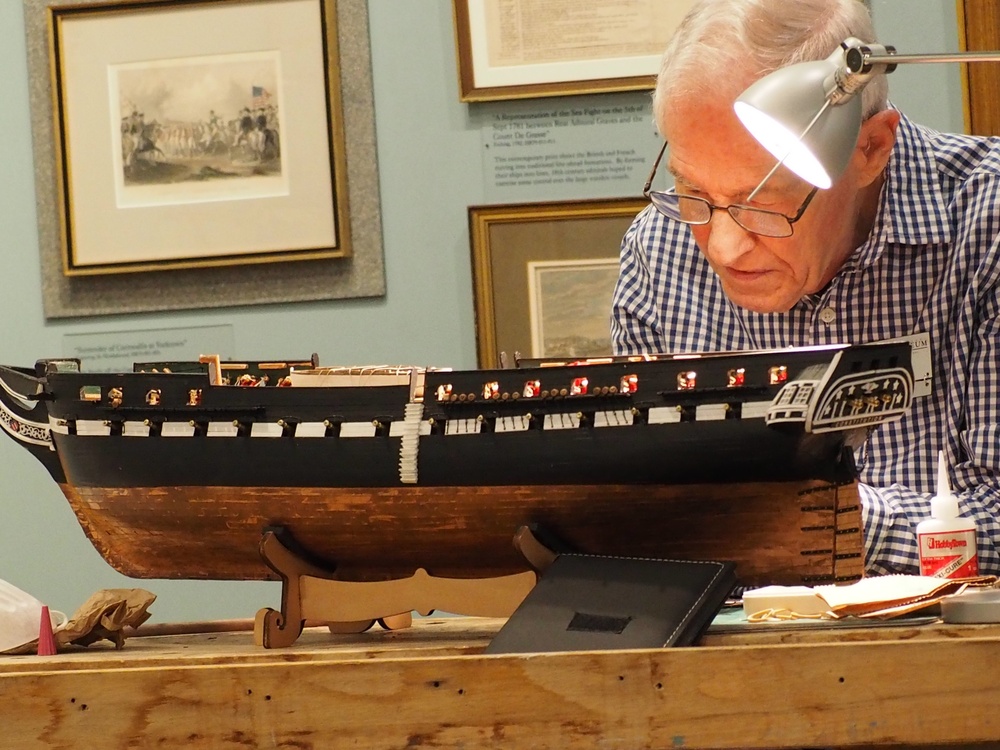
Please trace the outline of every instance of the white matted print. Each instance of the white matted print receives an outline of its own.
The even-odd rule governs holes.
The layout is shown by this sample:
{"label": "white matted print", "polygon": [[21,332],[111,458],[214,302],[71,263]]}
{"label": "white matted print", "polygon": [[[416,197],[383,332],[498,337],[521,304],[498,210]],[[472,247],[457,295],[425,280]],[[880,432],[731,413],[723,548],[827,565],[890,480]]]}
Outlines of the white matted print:
{"label": "white matted print", "polygon": [[532,357],[562,357],[581,358],[607,355],[610,350],[610,315],[612,294],[619,271],[619,258],[547,261],[535,261],[527,263],[530,315]]}
{"label": "white matted print", "polygon": [[289,191],[288,170],[281,147],[280,56],[275,50],[219,56],[149,61],[110,65],[110,97],[112,122],[118,117],[121,126],[113,132],[119,147],[114,149],[117,207],[178,204],[286,195]]}

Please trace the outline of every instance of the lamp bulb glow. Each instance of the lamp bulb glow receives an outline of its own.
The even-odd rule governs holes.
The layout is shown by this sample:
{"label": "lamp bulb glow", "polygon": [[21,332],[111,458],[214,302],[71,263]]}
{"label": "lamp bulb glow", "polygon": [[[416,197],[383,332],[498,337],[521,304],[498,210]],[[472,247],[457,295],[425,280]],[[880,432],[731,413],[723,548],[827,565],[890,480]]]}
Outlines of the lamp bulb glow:
{"label": "lamp bulb glow", "polygon": [[756,140],[788,169],[809,183],[821,189],[828,189],[832,184],[832,179],[819,161],[801,141],[799,134],[793,132],[776,120],[745,102],[737,100],[734,104],[735,111],[742,123]]}

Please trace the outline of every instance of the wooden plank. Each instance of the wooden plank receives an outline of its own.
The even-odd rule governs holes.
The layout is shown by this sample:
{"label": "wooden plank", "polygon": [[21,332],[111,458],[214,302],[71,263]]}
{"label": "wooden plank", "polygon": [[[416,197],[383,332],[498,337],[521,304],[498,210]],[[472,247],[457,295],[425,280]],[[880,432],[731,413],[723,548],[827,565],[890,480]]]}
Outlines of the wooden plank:
{"label": "wooden plank", "polygon": [[[325,626],[306,627],[295,644],[279,652],[264,650],[253,642],[253,620],[248,620],[242,631],[212,632],[210,623],[207,632],[176,635],[127,637],[123,651],[115,651],[109,641],[43,658],[35,657],[0,658],[0,675],[23,672],[82,669],[95,670],[134,668],[169,668],[178,663],[194,666],[269,663],[283,658],[302,660],[321,658],[328,660],[388,659],[479,654],[506,620],[501,618],[435,617],[415,619],[411,628],[389,631],[376,626],[363,633],[331,634]],[[148,628],[156,633],[162,626],[154,625]]]}
{"label": "wooden plank", "polygon": [[[412,627],[401,630],[386,630],[376,626],[367,632],[333,635],[323,626],[306,627],[294,645],[280,652],[266,651],[253,642],[253,620],[245,620],[241,629],[221,629],[215,621],[200,624],[187,623],[183,633],[148,636],[128,636],[124,650],[115,651],[109,641],[43,658],[25,657],[0,659],[0,675],[23,672],[87,669],[91,670],[170,667],[179,662],[189,666],[268,663],[284,658],[302,661],[310,659],[338,660],[424,658],[435,656],[479,655],[505,622],[504,618],[452,617],[414,618]],[[886,627],[847,627],[810,623],[759,623],[741,628],[710,628],[700,641],[700,645],[717,646],[794,644],[1000,637],[1000,625],[967,625],[917,624],[901,619]],[[171,623],[140,627],[138,633],[171,631]]]}
{"label": "wooden plank", "polygon": [[[343,747],[388,748],[413,747],[651,748],[853,746],[887,743],[987,742],[1000,737],[1000,718],[994,710],[1000,693],[993,670],[982,668],[1000,659],[998,628],[979,629],[979,636],[951,637],[947,627],[927,638],[801,645],[710,646],[675,649],[506,656],[443,653],[433,648],[461,635],[461,620],[435,638],[416,627],[397,654],[385,652],[405,631],[388,632],[378,648],[365,647],[358,635],[334,649],[316,647],[316,641],[279,652],[252,652],[233,634],[219,634],[192,651],[192,637],[164,639],[159,646],[142,644],[146,656],[129,661],[127,653],[143,639],[131,639],[123,652],[71,665],[74,655],[17,660],[18,670],[0,667],[0,705],[4,706],[4,742],[13,747],[81,748],[98,736],[106,747]],[[465,644],[486,638],[497,621],[485,621]]]}

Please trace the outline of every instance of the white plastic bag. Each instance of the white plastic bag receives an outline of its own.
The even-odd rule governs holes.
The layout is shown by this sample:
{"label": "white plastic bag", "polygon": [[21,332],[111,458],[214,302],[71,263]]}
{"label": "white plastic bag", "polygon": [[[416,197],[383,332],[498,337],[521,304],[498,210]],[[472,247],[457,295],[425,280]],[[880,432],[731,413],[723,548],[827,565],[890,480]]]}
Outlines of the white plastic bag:
{"label": "white plastic bag", "polygon": [[[39,636],[43,604],[37,598],[0,578],[0,654],[19,649],[32,642],[37,640]],[[54,631],[66,624],[68,618],[61,612],[50,610],[50,617]]]}

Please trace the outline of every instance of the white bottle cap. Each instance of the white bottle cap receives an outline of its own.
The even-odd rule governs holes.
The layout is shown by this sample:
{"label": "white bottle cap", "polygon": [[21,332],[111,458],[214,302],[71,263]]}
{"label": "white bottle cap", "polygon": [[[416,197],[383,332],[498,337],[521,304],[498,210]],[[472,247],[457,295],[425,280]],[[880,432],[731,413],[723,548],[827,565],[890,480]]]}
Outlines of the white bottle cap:
{"label": "white bottle cap", "polygon": [[959,514],[958,503],[950,488],[947,465],[943,451],[939,451],[936,494],[931,499],[931,516],[936,519],[947,520],[957,518]]}

